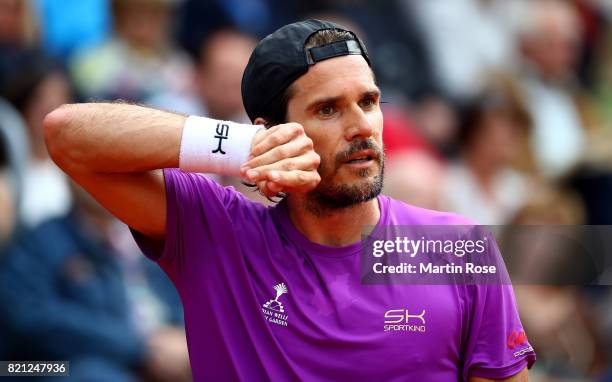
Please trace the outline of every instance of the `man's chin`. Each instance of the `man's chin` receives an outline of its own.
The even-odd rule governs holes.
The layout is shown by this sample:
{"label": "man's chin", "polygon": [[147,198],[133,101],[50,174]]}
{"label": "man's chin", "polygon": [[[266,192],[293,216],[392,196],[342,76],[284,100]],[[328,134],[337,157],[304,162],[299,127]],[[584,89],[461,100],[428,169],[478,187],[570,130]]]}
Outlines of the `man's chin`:
{"label": "man's chin", "polygon": [[307,203],[308,209],[319,214],[330,213],[336,210],[352,207],[371,200],[377,197],[382,191],[382,174],[376,176],[364,177],[350,181],[338,181],[328,184],[324,183],[308,194]]}
{"label": "man's chin", "polygon": [[351,186],[355,185],[364,186],[378,182],[378,178],[382,176],[380,166],[376,163],[366,167],[359,167],[348,165],[344,165],[340,167],[333,178],[329,182],[329,184]]}

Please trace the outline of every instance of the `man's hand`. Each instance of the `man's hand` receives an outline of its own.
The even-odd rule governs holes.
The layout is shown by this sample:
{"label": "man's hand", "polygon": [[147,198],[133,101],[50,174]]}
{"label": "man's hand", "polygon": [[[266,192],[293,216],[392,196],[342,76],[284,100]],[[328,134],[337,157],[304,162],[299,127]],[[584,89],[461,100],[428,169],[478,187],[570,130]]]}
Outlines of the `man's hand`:
{"label": "man's hand", "polygon": [[305,133],[303,127],[297,123],[288,123],[275,126],[269,129],[258,132],[253,140],[250,158],[241,168],[242,177],[258,186],[259,191],[270,198],[280,192],[307,192],[315,188],[321,180],[317,171],[320,161],[320,157],[313,149],[313,142]]}

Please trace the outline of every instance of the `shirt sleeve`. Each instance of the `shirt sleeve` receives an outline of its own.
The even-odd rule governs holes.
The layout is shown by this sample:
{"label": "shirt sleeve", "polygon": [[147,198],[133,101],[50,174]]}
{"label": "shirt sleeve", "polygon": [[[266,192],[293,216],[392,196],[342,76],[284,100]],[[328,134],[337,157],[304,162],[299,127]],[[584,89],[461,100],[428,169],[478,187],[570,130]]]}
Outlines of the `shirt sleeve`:
{"label": "shirt sleeve", "polygon": [[[503,379],[511,377],[521,371],[526,366],[530,368],[535,363],[536,357],[535,352],[529,342],[521,322],[512,285],[506,282],[472,285],[472,299],[470,319],[463,335],[466,346],[464,350],[463,367],[463,380],[468,381],[470,377],[477,377],[495,379]],[[493,255],[501,257],[497,246],[493,245]]]}
{"label": "shirt sleeve", "polygon": [[232,219],[231,214],[251,203],[231,187],[223,187],[211,179],[201,174],[184,172],[178,169],[163,169],[166,192],[167,213],[166,218],[166,232],[164,240],[153,240],[133,229],[131,231],[139,247],[146,256],[160,265],[176,285],[179,273],[189,260],[186,256],[193,251],[195,239],[199,248],[206,248],[215,242],[221,240],[227,231],[232,229]]}

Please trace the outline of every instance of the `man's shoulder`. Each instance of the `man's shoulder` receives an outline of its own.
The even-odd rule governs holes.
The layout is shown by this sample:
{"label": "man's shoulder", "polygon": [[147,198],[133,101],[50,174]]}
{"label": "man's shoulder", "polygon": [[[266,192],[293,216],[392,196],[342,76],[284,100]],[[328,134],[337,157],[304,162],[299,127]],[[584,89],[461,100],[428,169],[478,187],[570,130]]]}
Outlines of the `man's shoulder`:
{"label": "man's shoulder", "polygon": [[387,199],[389,215],[388,224],[391,225],[472,225],[478,225],[477,222],[469,218],[450,212],[433,210],[415,206],[387,196],[382,197]]}

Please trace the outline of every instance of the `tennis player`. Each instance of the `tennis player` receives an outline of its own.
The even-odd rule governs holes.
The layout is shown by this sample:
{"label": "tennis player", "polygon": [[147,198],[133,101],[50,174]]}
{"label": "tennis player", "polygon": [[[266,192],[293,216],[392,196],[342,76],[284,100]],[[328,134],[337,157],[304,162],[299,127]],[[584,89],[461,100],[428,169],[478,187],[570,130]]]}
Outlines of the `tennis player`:
{"label": "tennis player", "polygon": [[[47,116],[44,123],[48,149],[57,164],[110,211],[132,228],[142,251],[162,267],[179,291],[184,307],[190,359],[195,381],[247,381],[528,381],[527,371],[536,357],[522,329],[511,285],[363,285],[360,281],[360,235],[363,226],[467,224],[460,216],[416,208],[381,195],[384,167],[380,97],[365,47],[355,34],[334,23],[310,20],[287,25],[260,41],[251,56],[242,81],[243,103],[255,126],[180,115],[129,104],[80,104],[63,106]],[[225,188],[198,173],[210,172],[237,175],[258,187],[266,196],[287,196],[272,208],[251,202],[231,188]],[[400,330],[388,330],[387,322],[398,323]]]}

